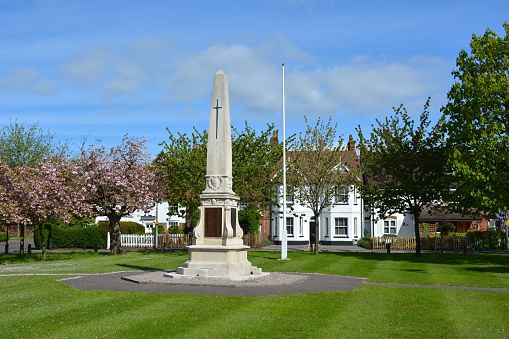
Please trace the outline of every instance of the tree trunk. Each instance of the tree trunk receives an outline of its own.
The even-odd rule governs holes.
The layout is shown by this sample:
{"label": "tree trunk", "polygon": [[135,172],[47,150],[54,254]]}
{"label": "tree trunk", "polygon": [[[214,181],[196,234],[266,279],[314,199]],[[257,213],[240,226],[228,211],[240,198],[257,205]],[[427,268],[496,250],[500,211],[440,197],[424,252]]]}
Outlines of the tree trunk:
{"label": "tree trunk", "polygon": [[6,237],[5,250],[5,254],[8,254],[9,250],[9,225],[7,222],[6,227]]}
{"label": "tree trunk", "polygon": [[420,256],[421,254],[421,245],[419,227],[419,215],[420,214],[416,213],[414,215],[414,228],[416,243],[416,256]]}
{"label": "tree trunk", "polygon": [[25,225],[20,225],[22,226],[18,226],[18,229],[20,229],[20,255],[24,255],[25,254],[24,250],[25,244],[25,237],[26,229]]}
{"label": "tree trunk", "polygon": [[509,228],[507,225],[505,228],[505,249],[507,250],[509,247],[509,237],[508,230],[509,232],[508,228]]}
{"label": "tree trunk", "polygon": [[41,241],[41,250],[42,254],[41,261],[46,261],[46,248],[43,233],[43,225],[38,225],[39,233]]}
{"label": "tree trunk", "polygon": [[310,253],[314,253],[314,249],[313,234],[311,224],[310,222],[309,235],[309,241],[310,249]]}
{"label": "tree trunk", "polygon": [[318,243],[319,245],[319,216],[315,217],[315,239],[314,250],[313,254],[317,255],[319,252]]}
{"label": "tree trunk", "polygon": [[110,239],[110,254],[112,255],[121,254],[122,252],[121,243],[121,239],[120,220],[121,218],[115,215],[113,216],[109,215],[111,216],[108,216],[110,224],[109,223]]}

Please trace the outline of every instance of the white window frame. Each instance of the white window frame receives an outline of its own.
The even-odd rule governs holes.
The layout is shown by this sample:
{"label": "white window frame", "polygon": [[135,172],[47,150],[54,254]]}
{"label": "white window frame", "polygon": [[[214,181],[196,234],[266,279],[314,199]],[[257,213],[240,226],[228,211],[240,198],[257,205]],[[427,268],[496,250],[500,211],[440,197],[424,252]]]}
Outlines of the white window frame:
{"label": "white window frame", "polygon": [[290,204],[294,204],[294,188],[289,185],[287,185],[286,190],[286,203],[292,205]]}
{"label": "white window frame", "polygon": [[336,204],[348,204],[349,202],[349,187],[345,185],[343,186],[336,187],[334,194],[334,200]]}
{"label": "white window frame", "polygon": [[348,237],[348,218],[334,218],[334,237]]}
{"label": "white window frame", "polygon": [[169,215],[178,215],[179,213],[178,209],[178,205],[169,205],[168,207],[168,211]]}
{"label": "white window frame", "polygon": [[286,217],[286,225],[287,235],[293,237],[294,235],[294,218],[292,217]]}
{"label": "white window frame", "polygon": [[384,234],[396,235],[397,233],[397,220],[395,219],[384,219],[383,222],[384,230]]}

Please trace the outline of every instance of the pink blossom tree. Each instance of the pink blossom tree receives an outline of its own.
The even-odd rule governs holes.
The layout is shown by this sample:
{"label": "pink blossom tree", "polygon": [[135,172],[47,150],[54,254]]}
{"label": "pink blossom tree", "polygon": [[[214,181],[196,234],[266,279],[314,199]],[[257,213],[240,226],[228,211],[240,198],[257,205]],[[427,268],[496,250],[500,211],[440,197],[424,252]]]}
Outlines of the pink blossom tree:
{"label": "pink blossom tree", "polygon": [[15,168],[11,173],[10,190],[5,197],[10,200],[11,208],[15,205],[15,209],[3,210],[3,217],[9,222],[19,223],[25,226],[32,225],[38,230],[41,238],[42,261],[46,260],[46,246],[43,235],[43,224],[50,220],[59,220],[67,223],[74,216],[83,216],[88,210],[82,190],[77,189],[75,176],[77,172],[73,164],[65,158],[58,155],[45,160],[38,167],[24,166]]}
{"label": "pink blossom tree", "polygon": [[8,252],[9,226],[12,222],[11,213],[18,210],[16,203],[12,198],[11,194],[13,190],[13,177],[14,173],[12,169],[0,160],[0,226],[1,226],[0,230],[5,230],[7,234],[7,237],[5,250],[6,254]]}
{"label": "pink blossom tree", "polygon": [[84,149],[78,161],[82,183],[82,189],[86,196],[86,200],[95,214],[107,216],[109,220],[109,231],[111,235],[110,244],[110,254],[118,254],[122,253],[120,237],[120,219],[140,209],[147,210],[153,206],[157,193],[154,189],[155,174],[150,165],[150,155],[144,151],[146,140],[139,140],[126,135],[119,146],[110,148],[108,152],[104,147],[94,148],[93,144],[86,150]]}

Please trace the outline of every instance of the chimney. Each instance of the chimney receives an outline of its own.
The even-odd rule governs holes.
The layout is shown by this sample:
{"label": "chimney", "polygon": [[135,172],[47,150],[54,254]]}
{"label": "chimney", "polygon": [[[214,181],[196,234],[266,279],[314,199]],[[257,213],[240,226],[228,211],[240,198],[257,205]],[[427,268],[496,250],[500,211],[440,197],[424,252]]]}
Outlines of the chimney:
{"label": "chimney", "polygon": [[353,138],[351,134],[349,137],[348,145],[347,143],[347,148],[350,152],[351,151],[355,150],[355,140],[354,142]]}
{"label": "chimney", "polygon": [[273,132],[273,136],[272,136],[270,141],[273,146],[276,147],[277,147],[279,143],[278,138],[278,130],[274,130]]}

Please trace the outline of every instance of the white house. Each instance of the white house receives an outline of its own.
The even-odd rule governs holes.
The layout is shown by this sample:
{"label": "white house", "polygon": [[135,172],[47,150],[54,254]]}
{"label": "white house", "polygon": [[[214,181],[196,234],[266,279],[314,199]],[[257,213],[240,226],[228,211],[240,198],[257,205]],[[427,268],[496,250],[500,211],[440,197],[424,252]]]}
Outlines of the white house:
{"label": "white house", "polygon": [[[362,221],[365,215],[363,203],[356,186],[344,186],[337,190],[334,199],[334,203],[321,214],[319,222],[319,242],[324,245],[353,245],[363,236]],[[283,222],[282,212],[278,206],[273,206],[271,213],[271,240],[278,245],[281,241],[282,227],[286,226],[287,232],[287,241],[289,245],[308,244],[310,240],[310,227],[313,232],[317,222],[311,210],[299,204],[299,202],[294,200],[291,194],[287,194],[287,204],[289,207],[287,210],[286,223]],[[279,194],[278,200],[282,206],[282,194]],[[290,205],[293,209],[290,213]]]}
{"label": "white house", "polygon": [[[365,210],[360,193],[355,185],[346,184],[336,189],[332,204],[320,214],[319,227],[319,242],[324,245],[354,245],[364,234],[364,219],[370,220],[369,210]],[[285,222],[283,219],[281,206],[283,205],[282,184],[276,189],[278,204],[271,207],[271,240],[277,244],[281,243],[282,227],[286,227],[288,244],[309,244],[311,235],[314,239],[316,221],[312,211],[294,200],[291,190],[287,189],[287,212]],[[360,168],[360,162],[355,150],[355,143],[350,135],[347,150],[342,152],[341,161],[333,170],[340,176],[347,176],[350,172]],[[362,178],[357,177],[358,183],[362,184]],[[313,234],[309,235],[311,230]]]}
{"label": "white house", "polygon": [[[167,227],[178,226],[185,223],[185,218],[178,216],[178,206],[170,205],[165,201],[160,203],[159,203],[146,213],[142,210],[138,210],[128,216],[122,217],[121,221],[130,221],[142,224],[145,228],[145,233],[152,233],[156,222],[167,229]],[[107,216],[96,217],[96,224],[100,221],[108,221]]]}
{"label": "white house", "polygon": [[389,235],[401,237],[414,237],[414,225],[412,215],[408,214],[399,214],[389,215],[382,218],[378,217],[375,211],[369,211],[365,216],[365,229],[366,234],[375,237],[381,237],[385,235]]}

